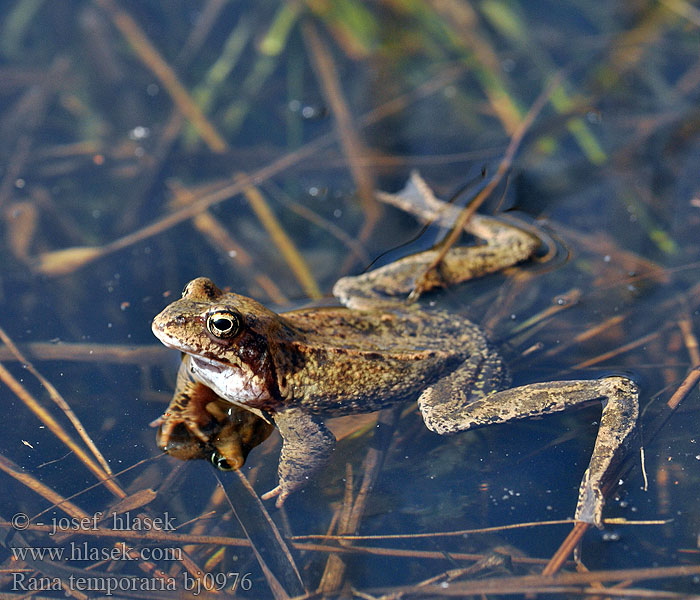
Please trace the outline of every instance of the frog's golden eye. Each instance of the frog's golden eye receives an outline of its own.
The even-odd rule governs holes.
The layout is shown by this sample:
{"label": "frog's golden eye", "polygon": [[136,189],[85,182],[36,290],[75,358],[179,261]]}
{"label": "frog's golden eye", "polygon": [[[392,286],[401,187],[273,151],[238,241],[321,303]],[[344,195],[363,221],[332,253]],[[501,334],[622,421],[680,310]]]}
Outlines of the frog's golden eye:
{"label": "frog's golden eye", "polygon": [[206,325],[208,330],[215,338],[226,339],[233,337],[239,333],[242,321],[240,315],[232,311],[226,310],[218,310],[209,314],[207,318]]}

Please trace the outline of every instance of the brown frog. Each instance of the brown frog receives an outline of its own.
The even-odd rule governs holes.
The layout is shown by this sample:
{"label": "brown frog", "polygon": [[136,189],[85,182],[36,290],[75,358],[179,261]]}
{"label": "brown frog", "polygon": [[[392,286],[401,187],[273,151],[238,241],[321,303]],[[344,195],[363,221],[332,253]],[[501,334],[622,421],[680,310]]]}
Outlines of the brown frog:
{"label": "brown frog", "polygon": [[[339,279],[332,290],[344,307],[312,308],[277,314],[250,298],[222,291],[207,278],[196,278],[185,287],[182,297],[165,308],[153,321],[152,331],[165,345],[185,353],[175,397],[162,419],[159,446],[167,451],[171,433],[182,424],[204,444],[211,444],[205,426],[212,420],[198,396],[214,395],[229,404],[254,413],[262,420],[253,425],[263,430],[273,422],[282,436],[278,486],[263,495],[264,500],[276,496],[279,507],[292,491],[301,488],[332,453],[336,441],[323,422],[322,417],[375,411],[399,402],[417,400],[426,426],[440,435],[554,412],[592,401],[601,401],[603,412],[592,458],[581,485],[575,519],[601,526],[604,497],[601,489],[632,436],[638,413],[638,393],[635,384],[625,377],[537,383],[511,388],[501,356],[478,326],[462,316],[404,301],[416,280],[436,254],[428,250],[361,275]],[[517,225],[475,214],[465,229],[487,243],[452,248],[428,287],[453,284],[507,267],[530,257],[539,245],[538,239]],[[437,199],[416,173],[399,195],[381,194],[381,198],[427,219],[452,219],[452,207]],[[192,394],[202,385],[208,392]]]}

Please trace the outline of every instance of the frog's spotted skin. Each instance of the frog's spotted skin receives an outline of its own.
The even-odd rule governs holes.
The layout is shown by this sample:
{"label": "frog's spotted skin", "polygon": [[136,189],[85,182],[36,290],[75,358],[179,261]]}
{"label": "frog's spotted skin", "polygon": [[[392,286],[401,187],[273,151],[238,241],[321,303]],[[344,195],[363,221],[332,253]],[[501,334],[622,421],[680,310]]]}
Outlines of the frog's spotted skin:
{"label": "frog's spotted skin", "polygon": [[[603,415],[590,465],[584,476],[575,518],[601,526],[604,499],[601,488],[634,432],[638,411],[637,388],[626,378],[539,383],[508,389],[509,381],[501,357],[478,326],[463,317],[403,302],[414,281],[431,261],[431,250],[406,258],[357,277],[344,277],[335,284],[334,293],[346,307],[309,309],[277,314],[250,298],[221,291],[207,278],[190,281],[182,296],[153,320],[153,332],[164,344],[185,353],[182,364],[188,378],[180,378],[173,402],[177,407],[161,419],[160,447],[167,450],[168,432],[181,422],[202,440],[206,435],[198,424],[201,408],[183,407],[182,387],[189,380],[205,386],[221,399],[259,415],[261,426],[274,421],[283,439],[279,468],[279,485],[262,498],[276,497],[279,506],[291,492],[305,485],[314,471],[327,461],[336,442],[321,417],[375,411],[398,402],[417,400],[427,428],[442,434],[560,411],[577,404],[598,400],[603,403]],[[530,257],[539,241],[518,227],[475,214],[466,230],[485,240],[485,244],[451,249],[435,285],[453,284],[503,268]],[[416,173],[402,194],[382,198],[427,218],[451,209],[436,199]]]}

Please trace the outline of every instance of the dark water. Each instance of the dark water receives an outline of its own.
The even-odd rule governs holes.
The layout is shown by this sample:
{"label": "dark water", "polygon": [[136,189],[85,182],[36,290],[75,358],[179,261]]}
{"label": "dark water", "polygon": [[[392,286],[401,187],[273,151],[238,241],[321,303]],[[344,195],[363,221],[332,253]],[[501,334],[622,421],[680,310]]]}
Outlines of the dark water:
{"label": "dark water", "polygon": [[[493,175],[519,122],[556,75],[564,78],[528,129],[511,169],[481,210],[510,210],[546,231],[558,247],[557,256],[434,295],[431,299],[482,324],[503,347],[516,383],[625,374],[640,384],[646,485],[636,447],[606,505],[605,516],[666,524],[609,526],[585,533],[582,560],[589,570],[635,569],[698,564],[698,466],[700,459],[698,391],[694,388],[672,415],[666,405],[693,365],[700,291],[697,287],[700,179],[698,23],[695,9],[683,3],[590,5],[584,3],[340,2],[310,4],[183,2],[35,2],[19,0],[0,3],[0,206],[3,216],[0,327],[62,395],[111,466],[122,496],[156,490],[155,501],[128,513],[173,518],[180,532],[244,538],[226,503],[215,496],[215,471],[202,460],[184,464],[159,452],[149,423],[164,411],[174,386],[178,357],[155,342],[149,322],[194,277],[202,275],[280,310],[303,306],[313,294],[270,234],[248,196],[224,193],[203,212],[182,208],[234,183],[240,173],[249,174],[327,301],[334,280],[392,249],[383,262],[431,245],[442,232],[431,229],[414,241],[421,225],[393,208],[385,208],[371,231],[358,185],[396,192],[415,168],[445,200],[467,185],[466,201]],[[360,526],[363,536],[442,532],[571,518],[601,411],[594,406],[564,414],[441,438],[426,431],[415,408],[402,413]],[[107,489],[64,442],[6,385],[15,379],[78,441],[79,435],[27,367],[2,347],[3,380],[2,519],[25,513],[34,523],[110,511],[119,492]],[[464,536],[355,541],[355,545],[388,548],[385,554],[346,554],[345,582],[360,591],[411,585],[473,562],[449,553],[485,553],[494,548],[523,559],[489,576],[538,574],[572,528],[565,524]],[[285,535],[325,534],[342,502],[348,463],[357,489],[374,427],[350,423],[330,465],[306,489],[290,498],[283,513],[264,503]],[[188,553],[215,588],[250,573],[237,584],[241,597],[273,597],[250,547],[188,546]],[[252,453],[244,469],[258,494],[275,486],[279,438],[275,435]],[[328,552],[293,550],[304,585],[311,591],[319,584]],[[251,531],[260,513],[232,473],[218,473]],[[631,587],[699,593],[697,567],[693,575],[634,582]],[[330,58],[349,119],[344,133],[321,65]],[[72,265],[50,253],[73,246],[113,250]],[[198,135],[190,108],[174,105],[171,72],[202,113]],[[31,530],[21,532],[28,547],[69,547],[69,542]],[[184,588],[186,564],[179,560],[153,562]],[[114,558],[109,566],[120,576],[145,576],[138,563]],[[143,62],[149,50],[133,38],[135,25],[162,57],[163,65]],[[45,576],[66,579],[72,572],[32,563]],[[108,538],[77,536],[74,541],[110,549]],[[2,580],[3,593],[20,593],[24,585],[11,577]],[[130,545],[181,548],[184,542],[158,540]],[[63,560],[58,565],[77,571],[97,561]],[[254,538],[269,562],[277,556],[265,538]],[[53,504],[77,494],[66,512]],[[18,572],[6,549],[4,568]]]}

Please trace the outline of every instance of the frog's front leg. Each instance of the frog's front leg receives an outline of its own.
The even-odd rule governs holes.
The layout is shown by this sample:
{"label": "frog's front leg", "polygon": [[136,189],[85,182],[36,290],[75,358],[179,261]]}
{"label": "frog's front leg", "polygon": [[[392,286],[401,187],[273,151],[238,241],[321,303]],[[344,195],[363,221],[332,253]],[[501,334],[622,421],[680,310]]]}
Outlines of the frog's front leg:
{"label": "frog's front leg", "polygon": [[165,413],[150,425],[159,428],[155,441],[161,450],[176,458],[183,460],[210,458],[219,468],[238,469],[243,465],[249,452],[267,438],[273,429],[272,425],[254,413],[225,401],[205,385],[193,379],[188,367],[189,358],[185,354],[179,370],[174,395]]}
{"label": "frog's front leg", "polygon": [[312,474],[327,462],[335,446],[336,441],[333,435],[318,417],[298,408],[288,408],[278,412],[274,416],[274,420],[280,432],[283,441],[278,468],[279,485],[262,496],[264,500],[277,497],[276,506],[280,507],[291,492],[302,487],[307,484]]}
{"label": "frog's front leg", "polygon": [[151,427],[159,427],[157,438],[157,444],[162,451],[169,452],[170,444],[170,439],[176,427],[181,424],[190,432],[204,443],[208,442],[211,428],[215,423],[213,416],[206,410],[206,405],[220,398],[212,390],[193,379],[188,368],[188,356],[184,355],[178,372],[175,390],[172,400],[163,415],[151,423]]}
{"label": "frog's front leg", "polygon": [[602,527],[602,512],[604,501],[602,486],[610,477],[629,443],[635,428],[638,415],[638,389],[632,381],[623,377],[609,377],[597,380],[582,380],[536,383],[497,392],[482,394],[478,386],[465,387],[461,372],[457,371],[423,392],[419,399],[420,408],[428,428],[439,433],[447,433],[565,410],[570,407],[598,400],[603,406],[602,416],[591,460],[582,480],[575,516],[577,520]]}

